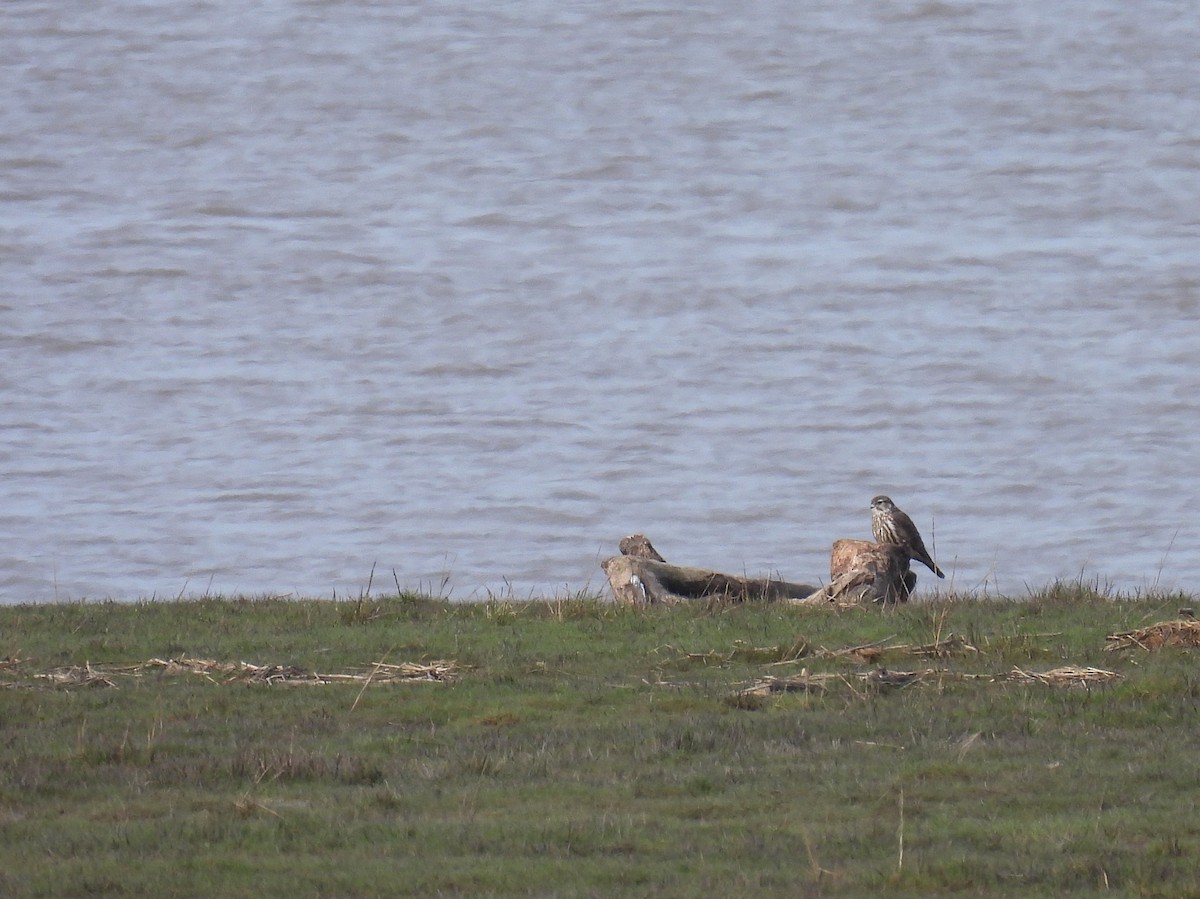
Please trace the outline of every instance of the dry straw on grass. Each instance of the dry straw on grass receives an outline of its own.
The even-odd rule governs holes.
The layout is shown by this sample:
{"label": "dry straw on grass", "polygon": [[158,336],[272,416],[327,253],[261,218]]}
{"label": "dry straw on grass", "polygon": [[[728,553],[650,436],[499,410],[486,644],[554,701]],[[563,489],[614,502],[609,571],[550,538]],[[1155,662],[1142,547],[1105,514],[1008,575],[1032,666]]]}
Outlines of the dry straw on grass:
{"label": "dry straw on grass", "polygon": [[422,663],[385,664],[381,662],[373,663],[371,670],[366,672],[327,674],[306,671],[295,666],[273,665],[255,665],[245,662],[219,662],[215,660],[182,658],[167,660],[151,659],[140,668],[145,669],[161,668],[165,674],[192,673],[226,683],[241,682],[297,685],[337,683],[384,683],[406,681],[431,681],[446,682],[454,679],[459,669],[457,662],[440,660]]}
{"label": "dry straw on grass", "polygon": [[885,655],[945,659],[958,655],[976,654],[980,651],[960,636],[952,633],[928,645],[889,644],[895,635],[867,643],[836,649],[810,645],[804,637],[798,637],[791,645],[753,646],[736,640],[732,649],[726,651],[684,652],[670,646],[664,648],[680,653],[676,662],[698,662],[708,665],[724,665],[735,661],[768,663],[775,666],[795,665],[806,659],[849,659],[873,664]]}
{"label": "dry straw on grass", "polygon": [[780,692],[825,692],[831,685],[842,683],[856,690],[858,683],[872,691],[905,687],[933,680],[942,682],[950,680],[969,681],[1039,683],[1055,687],[1087,686],[1105,684],[1120,678],[1120,674],[1106,669],[1066,666],[1043,672],[1031,672],[1016,668],[1001,674],[967,674],[938,669],[900,671],[881,668],[854,674],[832,673],[810,673],[806,668],[797,675],[786,677],[767,676],[733,693],[734,700],[761,698]]}
{"label": "dry straw on grass", "polygon": [[841,683],[849,685],[856,681],[875,688],[908,686],[918,682],[927,675],[942,673],[933,670],[917,671],[895,671],[882,668],[855,674],[829,673],[810,673],[806,668],[796,675],[785,677],[765,676],[751,685],[736,692],[736,696],[764,696],[781,692],[824,692],[833,684]]}
{"label": "dry straw on grass", "polygon": [[69,666],[52,669],[44,673],[34,674],[35,678],[48,681],[51,685],[61,688],[100,687],[115,687],[116,683],[108,673],[95,669],[89,663],[82,666]]}
{"label": "dry straw on grass", "polygon": [[1108,635],[1106,650],[1115,651],[1136,648],[1151,651],[1167,647],[1184,648],[1200,647],[1200,620],[1190,619],[1179,619],[1157,623],[1137,630]]}
{"label": "dry straw on grass", "polygon": [[1031,683],[1042,683],[1047,685],[1060,687],[1085,686],[1108,683],[1122,677],[1117,672],[1093,667],[1064,666],[1044,672],[1029,672],[1015,667],[1005,675],[997,676],[996,680],[1004,680]]}
{"label": "dry straw on grass", "polygon": [[455,680],[463,667],[453,660],[438,660],[426,662],[406,662],[397,664],[373,663],[369,671],[329,674],[311,672],[292,665],[257,665],[242,661],[232,662],[182,657],[164,660],[155,657],[140,665],[95,667],[91,665],[61,667],[31,675],[35,681],[44,681],[57,688],[102,687],[117,687],[117,677],[140,677],[155,673],[161,676],[192,675],[201,676],[214,683],[260,683],[274,685],[319,685],[337,683],[361,683],[435,682],[446,683]]}
{"label": "dry straw on grass", "polygon": [[956,634],[950,633],[945,638],[923,645],[900,644],[886,645],[891,637],[865,644],[834,650],[819,648],[812,655],[816,658],[827,658],[852,657],[867,662],[874,662],[885,654],[894,654],[932,658],[948,658],[954,655],[978,653],[978,649]]}

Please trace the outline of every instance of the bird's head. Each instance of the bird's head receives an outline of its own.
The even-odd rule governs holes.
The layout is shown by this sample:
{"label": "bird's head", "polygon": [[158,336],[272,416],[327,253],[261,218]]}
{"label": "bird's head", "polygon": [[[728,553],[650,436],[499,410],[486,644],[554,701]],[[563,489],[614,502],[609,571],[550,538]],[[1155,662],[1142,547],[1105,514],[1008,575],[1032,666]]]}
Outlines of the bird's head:
{"label": "bird's head", "polygon": [[871,507],[872,511],[889,512],[895,508],[893,501],[888,497],[884,495],[880,495],[874,497],[871,501]]}

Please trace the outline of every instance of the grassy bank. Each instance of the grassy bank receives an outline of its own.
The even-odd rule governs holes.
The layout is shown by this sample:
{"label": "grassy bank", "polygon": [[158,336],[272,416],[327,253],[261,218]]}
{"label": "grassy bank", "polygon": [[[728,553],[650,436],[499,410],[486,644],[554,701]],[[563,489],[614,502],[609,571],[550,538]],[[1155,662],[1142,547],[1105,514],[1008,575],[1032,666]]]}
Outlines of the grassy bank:
{"label": "grassy bank", "polygon": [[[1200,823],[1196,768],[1200,679],[1194,649],[1107,649],[1107,636],[1175,618],[1187,597],[1117,599],[1057,586],[1021,601],[960,600],[839,612],[775,605],[618,609],[597,598],[456,605],[413,595],[346,602],[213,599],[176,603],[0,606],[0,894],[8,896],[761,895],[799,896],[1075,895],[1200,896]],[[315,685],[313,673],[343,678]]]}

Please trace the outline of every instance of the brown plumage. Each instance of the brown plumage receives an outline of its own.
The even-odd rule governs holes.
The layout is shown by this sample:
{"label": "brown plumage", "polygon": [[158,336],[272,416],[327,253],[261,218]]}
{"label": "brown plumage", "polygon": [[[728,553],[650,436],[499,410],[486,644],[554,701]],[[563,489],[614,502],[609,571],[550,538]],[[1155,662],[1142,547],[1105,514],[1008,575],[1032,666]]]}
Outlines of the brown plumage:
{"label": "brown plumage", "polygon": [[920,562],[925,565],[940,578],[945,578],[944,574],[934,561],[925,546],[918,530],[909,516],[897,507],[888,496],[876,496],[871,500],[872,520],[872,530],[875,540],[882,544],[896,544],[906,548],[910,558]]}

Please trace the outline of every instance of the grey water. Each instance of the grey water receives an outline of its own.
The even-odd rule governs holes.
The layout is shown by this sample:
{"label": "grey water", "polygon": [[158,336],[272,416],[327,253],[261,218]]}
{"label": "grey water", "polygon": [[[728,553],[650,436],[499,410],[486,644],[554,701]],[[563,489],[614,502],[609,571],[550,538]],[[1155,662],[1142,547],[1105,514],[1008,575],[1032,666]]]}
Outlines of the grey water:
{"label": "grey water", "polygon": [[0,13],[0,603],[229,593],[355,596],[366,590],[426,589],[461,600],[552,595],[605,586],[598,564],[626,533],[644,532],[671,562],[819,582],[834,538],[870,536],[869,499],[885,492],[913,516],[949,579],[919,586],[1019,595],[1057,578],[1093,580],[1118,590],[1200,590],[1200,364],[1200,12],[1190,2],[693,2],[274,0],[268,3],[10,0]]}

